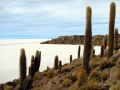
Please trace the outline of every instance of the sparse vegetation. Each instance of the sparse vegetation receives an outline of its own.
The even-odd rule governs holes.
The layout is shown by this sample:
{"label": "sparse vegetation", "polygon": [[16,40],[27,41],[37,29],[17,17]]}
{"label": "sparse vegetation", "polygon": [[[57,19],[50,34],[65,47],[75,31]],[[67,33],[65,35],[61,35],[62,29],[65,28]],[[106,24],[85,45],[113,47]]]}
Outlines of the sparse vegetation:
{"label": "sparse vegetation", "polygon": [[64,79],[63,81],[63,85],[64,87],[68,87],[68,86],[72,85],[72,81],[69,79]]}
{"label": "sparse vegetation", "polygon": [[115,65],[116,64],[111,61],[107,60],[104,60],[100,62],[99,68],[102,70],[106,68],[109,68]]}

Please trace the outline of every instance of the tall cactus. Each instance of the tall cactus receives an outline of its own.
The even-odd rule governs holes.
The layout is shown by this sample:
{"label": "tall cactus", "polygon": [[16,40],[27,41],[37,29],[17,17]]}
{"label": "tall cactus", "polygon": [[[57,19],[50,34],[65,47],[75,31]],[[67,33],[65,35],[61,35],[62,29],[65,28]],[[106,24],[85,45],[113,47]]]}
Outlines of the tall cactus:
{"label": "tall cactus", "polygon": [[81,47],[79,45],[78,50],[78,58],[80,58],[80,53]]}
{"label": "tall cactus", "polygon": [[58,69],[58,56],[55,56],[54,64],[54,68],[55,70]]}
{"label": "tall cactus", "polygon": [[109,27],[109,36],[108,49],[108,53],[107,57],[109,58],[113,55],[114,41],[114,32],[115,20],[116,6],[114,2],[112,2],[110,6],[110,14]]}
{"label": "tall cactus", "polygon": [[91,23],[92,13],[91,7],[87,7],[86,10],[86,29],[84,41],[84,47],[83,60],[83,67],[86,71],[88,75],[90,71],[89,70],[89,63],[90,57],[91,47],[92,33]]}
{"label": "tall cactus", "polygon": [[70,55],[70,64],[72,61],[72,55]]}
{"label": "tall cactus", "polygon": [[116,27],[115,31],[114,42],[114,46],[115,50],[118,50],[118,29]]}
{"label": "tall cactus", "polygon": [[25,51],[22,47],[20,54],[20,78],[19,83],[22,88],[23,84],[23,83],[26,78],[26,70],[27,72],[26,67],[26,58]]}

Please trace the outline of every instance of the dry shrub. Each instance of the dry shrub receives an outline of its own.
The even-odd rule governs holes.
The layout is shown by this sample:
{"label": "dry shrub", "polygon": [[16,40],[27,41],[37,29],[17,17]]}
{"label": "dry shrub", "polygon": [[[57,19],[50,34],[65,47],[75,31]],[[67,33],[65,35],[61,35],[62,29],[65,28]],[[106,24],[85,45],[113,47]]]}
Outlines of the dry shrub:
{"label": "dry shrub", "polygon": [[109,76],[109,73],[104,72],[100,72],[100,76],[99,74],[100,78],[100,80],[107,80]]}
{"label": "dry shrub", "polygon": [[51,78],[52,78],[57,75],[57,72],[55,70],[51,70],[49,71],[48,72],[48,76],[46,77]]}
{"label": "dry shrub", "polygon": [[86,71],[82,68],[81,67],[77,74],[78,84],[79,87],[86,82],[87,78],[87,76]]}
{"label": "dry shrub", "polygon": [[90,79],[97,79],[95,80],[99,79],[99,74],[101,74],[97,71],[92,71],[89,76]]}
{"label": "dry shrub", "polygon": [[69,72],[73,69],[73,65],[68,64],[70,65],[64,66],[65,67],[61,68],[61,72]]}
{"label": "dry shrub", "polygon": [[100,85],[95,81],[91,80],[90,81],[86,81],[88,82],[82,86],[81,86],[79,90],[101,90],[101,89]]}
{"label": "dry shrub", "polygon": [[117,70],[117,75],[116,75],[118,80],[120,80],[120,69]]}
{"label": "dry shrub", "polygon": [[114,84],[110,89],[111,90],[120,90],[120,81],[118,81],[115,86]]}
{"label": "dry shrub", "polygon": [[116,65],[119,69],[120,67],[120,58],[118,61],[117,59]]}
{"label": "dry shrub", "polygon": [[93,60],[91,60],[90,63],[90,68],[93,69],[97,67],[98,65],[97,61]]}
{"label": "dry shrub", "polygon": [[90,73],[89,78],[92,79],[100,81],[101,80],[107,80],[108,76],[109,78],[109,73],[106,72],[94,71]]}
{"label": "dry shrub", "polygon": [[52,78],[57,75],[57,74],[56,70],[50,69],[52,70],[47,71],[49,72],[45,72],[44,71],[43,76],[49,77],[47,78]]}
{"label": "dry shrub", "polygon": [[100,62],[99,68],[102,70],[106,68],[109,68],[115,65],[116,64],[111,61],[107,60],[104,60]]}
{"label": "dry shrub", "polygon": [[72,80],[68,79],[64,79],[63,82],[63,86],[66,87],[70,86],[72,84]]}
{"label": "dry shrub", "polygon": [[70,73],[66,75],[66,78],[72,80],[74,82],[77,80],[76,75],[74,75],[71,73]]}

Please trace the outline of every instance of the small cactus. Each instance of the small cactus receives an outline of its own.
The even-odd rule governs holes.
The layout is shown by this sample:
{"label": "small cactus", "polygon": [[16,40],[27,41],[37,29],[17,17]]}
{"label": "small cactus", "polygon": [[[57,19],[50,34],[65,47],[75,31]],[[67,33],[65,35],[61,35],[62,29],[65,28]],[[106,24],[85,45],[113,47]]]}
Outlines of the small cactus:
{"label": "small cactus", "polygon": [[103,57],[104,55],[104,47],[105,46],[101,45],[101,50],[100,57]]}
{"label": "small cactus", "polygon": [[21,88],[23,85],[23,83],[26,78],[26,70],[27,72],[26,67],[26,58],[25,51],[22,47],[20,54],[20,78],[19,83]]}
{"label": "small cactus", "polygon": [[115,50],[118,50],[118,29],[116,27],[115,31],[114,42],[114,46]]}
{"label": "small cactus", "polygon": [[63,67],[62,66],[62,61],[59,61],[59,68]]}
{"label": "small cactus", "polygon": [[70,55],[70,64],[72,61],[72,55]]}
{"label": "small cactus", "polygon": [[80,49],[81,49],[79,45],[78,50],[78,58],[80,58]]}
{"label": "small cactus", "polygon": [[55,56],[54,64],[54,68],[55,70],[58,69],[58,56]]}
{"label": "small cactus", "polygon": [[103,39],[103,44],[105,50],[107,47],[107,37],[106,35]]}
{"label": "small cactus", "polygon": [[91,7],[87,7],[86,10],[87,14],[86,12],[86,30],[84,40],[84,47],[83,60],[83,67],[86,71],[88,75],[90,71],[89,70],[89,64],[90,56],[91,48],[92,34],[91,21],[92,16],[92,12]]}
{"label": "small cactus", "polygon": [[110,6],[110,14],[109,27],[109,36],[108,49],[108,53],[107,57],[109,58],[113,55],[114,41],[114,30],[115,22],[115,18],[116,14],[115,16],[116,10],[116,6],[114,2],[112,2]]}
{"label": "small cactus", "polygon": [[35,60],[33,55],[31,58],[31,65],[30,69],[29,73],[30,71],[29,76],[32,78],[34,76],[35,72]]}
{"label": "small cactus", "polygon": [[95,57],[95,51],[93,47],[91,50],[91,59]]}
{"label": "small cactus", "polygon": [[41,52],[37,50],[35,56],[35,72],[39,71],[40,64],[41,60]]}

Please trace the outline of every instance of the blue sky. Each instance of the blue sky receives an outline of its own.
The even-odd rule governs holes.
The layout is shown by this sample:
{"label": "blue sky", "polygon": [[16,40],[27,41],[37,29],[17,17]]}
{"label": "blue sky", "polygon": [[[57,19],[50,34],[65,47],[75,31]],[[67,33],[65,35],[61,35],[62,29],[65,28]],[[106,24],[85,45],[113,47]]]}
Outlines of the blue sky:
{"label": "blue sky", "polygon": [[[107,34],[108,32],[109,10],[109,6],[111,1],[117,2],[116,3],[116,21],[115,28],[116,26],[119,30],[120,28],[120,0],[74,0],[0,0],[0,39],[18,39],[16,38],[23,39],[43,39],[54,38],[63,35],[80,35],[84,34],[85,30],[85,16],[86,6],[88,6],[88,5],[92,7],[92,27],[93,35],[98,34]],[[119,32],[120,34],[120,29]]]}

